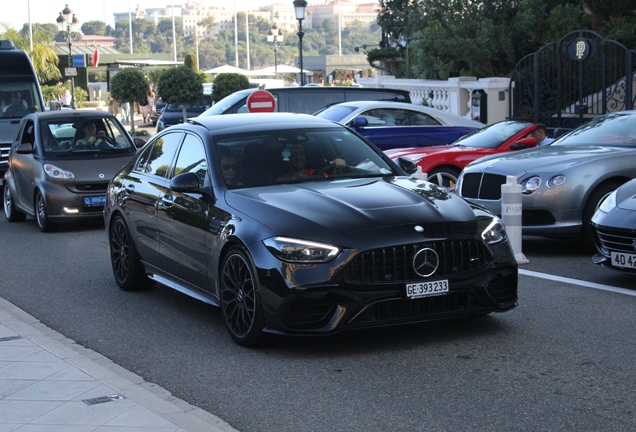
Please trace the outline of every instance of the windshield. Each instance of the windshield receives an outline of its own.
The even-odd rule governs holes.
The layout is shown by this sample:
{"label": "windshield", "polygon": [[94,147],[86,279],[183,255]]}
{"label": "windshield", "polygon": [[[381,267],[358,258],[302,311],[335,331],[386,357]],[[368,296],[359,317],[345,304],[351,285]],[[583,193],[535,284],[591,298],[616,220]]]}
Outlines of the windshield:
{"label": "windshield", "polygon": [[126,153],[135,152],[136,150],[127,133],[119,123],[110,118],[96,117],[84,117],[80,119],[70,118],[60,118],[42,121],[40,130],[43,154],[50,157],[61,157],[88,153],[99,154]]}
{"label": "windshield", "polygon": [[351,113],[357,109],[357,107],[349,105],[336,105],[327,108],[320,112],[315,115],[319,117],[325,118],[332,121],[339,122]]}
{"label": "windshield", "polygon": [[294,182],[319,181],[336,179],[373,177],[391,175],[399,175],[391,164],[356,135],[345,129],[339,127],[326,129],[308,130],[290,130],[268,131],[246,134],[236,134],[217,137],[216,142],[217,160],[227,186],[231,188],[252,187]]}
{"label": "windshield", "polygon": [[532,124],[528,122],[508,121],[503,121],[477,130],[455,142],[453,145],[477,148],[498,148],[506,141]]}
{"label": "windshield", "polygon": [[23,118],[27,113],[36,112],[41,112],[43,108],[40,103],[38,88],[32,79],[16,78],[9,81],[0,81],[0,104],[1,116],[5,118]]}
{"label": "windshield", "polygon": [[219,115],[223,114],[230,108],[243,99],[246,99],[249,93],[240,91],[229,95],[217,102],[211,107],[201,114],[203,116],[215,115]]}
{"label": "windshield", "polygon": [[636,147],[636,114],[626,113],[615,113],[599,117],[583,125],[551,144],[551,146],[584,145],[607,145],[631,147]]}
{"label": "windshield", "polygon": [[[201,114],[210,106],[205,104],[186,104],[186,112],[191,113],[196,113]],[[165,109],[166,112],[182,112],[183,103],[172,103],[167,105]]]}

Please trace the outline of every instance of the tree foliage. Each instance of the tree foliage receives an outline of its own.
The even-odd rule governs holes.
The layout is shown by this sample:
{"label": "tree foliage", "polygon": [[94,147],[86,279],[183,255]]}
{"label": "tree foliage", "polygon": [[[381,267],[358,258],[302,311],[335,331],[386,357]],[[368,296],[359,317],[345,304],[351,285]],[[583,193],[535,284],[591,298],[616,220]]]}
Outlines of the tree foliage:
{"label": "tree foliage", "polygon": [[187,121],[186,110],[186,104],[199,104],[203,99],[203,81],[201,76],[192,69],[185,66],[179,66],[169,69],[163,72],[160,77],[157,86],[157,92],[163,101],[169,104],[174,103],[182,103],[183,119],[185,123]]}
{"label": "tree foliage", "polygon": [[249,88],[250,84],[248,78],[243,75],[235,73],[220,73],[215,78],[213,82],[213,89],[212,98],[215,103],[227,96],[237,91]]}
{"label": "tree foliage", "polygon": [[[130,102],[131,110],[135,103],[136,102],[142,105],[146,105],[149,85],[143,73],[137,69],[131,68],[127,68],[115,74],[111,81],[110,86],[111,96],[116,100],[120,102]],[[134,132],[134,122],[131,122],[132,129]]]}
{"label": "tree foliage", "polygon": [[[580,29],[594,29],[605,37],[615,39],[632,49],[636,48],[636,17],[632,11],[636,11],[636,0],[520,0],[514,1],[498,0],[380,0],[381,8],[377,21],[387,37],[388,49],[396,50],[401,58],[397,72],[398,76],[435,79],[461,75],[486,76],[507,76],[521,58],[572,31]],[[382,56],[374,53],[374,59]]]}

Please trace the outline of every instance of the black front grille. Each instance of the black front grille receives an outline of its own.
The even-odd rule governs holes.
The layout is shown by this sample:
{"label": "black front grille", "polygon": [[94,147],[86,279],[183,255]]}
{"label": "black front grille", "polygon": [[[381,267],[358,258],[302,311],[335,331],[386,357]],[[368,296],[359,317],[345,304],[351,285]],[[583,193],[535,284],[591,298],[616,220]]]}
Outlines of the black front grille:
{"label": "black front grille", "polygon": [[489,263],[489,254],[483,244],[474,240],[443,240],[430,242],[376,249],[358,254],[350,263],[345,274],[346,281],[353,283],[383,283],[402,282],[423,279],[415,271],[413,267],[413,258],[418,251],[423,248],[430,248],[436,251],[439,257],[439,266],[431,278],[446,277],[481,269]]}
{"label": "black front grille", "polygon": [[636,230],[620,229],[601,226],[597,228],[597,234],[603,248],[613,251],[629,253],[636,253]]}
{"label": "black front grille", "polygon": [[285,314],[285,324],[289,327],[295,329],[313,329],[322,327],[327,323],[333,314],[336,308],[336,304],[334,300],[328,296],[320,297],[311,296],[307,298],[300,297],[296,299]]}
{"label": "black front grille", "polygon": [[518,283],[517,274],[516,272],[509,271],[497,274],[490,282],[487,287],[489,293],[497,303],[501,305],[511,303],[517,300]]}
{"label": "black front grille", "polygon": [[104,192],[107,190],[108,182],[102,182],[98,183],[76,184],[75,187],[78,191],[87,192]]}
{"label": "black front grille", "polygon": [[418,317],[429,318],[447,313],[478,308],[486,306],[477,297],[468,292],[455,292],[441,296],[429,297],[418,299],[396,299],[380,302],[372,306],[363,314],[356,318],[358,322],[365,321],[384,321],[399,320]]}
{"label": "black front grille", "polygon": [[506,183],[506,176],[496,175],[484,173],[469,173],[464,175],[462,182],[462,188],[460,192],[462,197],[467,198],[490,200],[497,200],[501,199],[501,186]]}

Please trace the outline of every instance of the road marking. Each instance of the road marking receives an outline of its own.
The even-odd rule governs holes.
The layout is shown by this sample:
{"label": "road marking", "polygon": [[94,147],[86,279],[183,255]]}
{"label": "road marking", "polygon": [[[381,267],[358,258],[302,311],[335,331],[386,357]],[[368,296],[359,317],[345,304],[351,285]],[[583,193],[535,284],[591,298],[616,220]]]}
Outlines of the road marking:
{"label": "road marking", "polygon": [[561,282],[577,285],[600,290],[613,292],[632,296],[636,296],[636,291],[632,290],[605,285],[571,278],[557,276],[533,271],[519,269],[519,274]]}

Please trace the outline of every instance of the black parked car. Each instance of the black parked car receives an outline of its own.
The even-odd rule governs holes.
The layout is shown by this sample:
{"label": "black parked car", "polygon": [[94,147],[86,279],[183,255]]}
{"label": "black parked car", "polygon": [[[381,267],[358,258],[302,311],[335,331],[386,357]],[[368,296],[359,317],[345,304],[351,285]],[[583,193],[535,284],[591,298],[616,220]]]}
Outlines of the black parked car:
{"label": "black parked car", "polygon": [[259,343],[263,332],[291,334],[324,334],[344,330],[507,311],[517,305],[517,265],[501,221],[490,213],[434,185],[407,176],[416,169],[412,162],[398,159],[399,167],[377,148],[343,126],[309,115],[275,113],[201,117],[158,134],[116,175],[109,186],[104,214],[115,281],[124,291],[145,288],[155,281],[219,307],[230,334],[237,343],[247,346]]}

